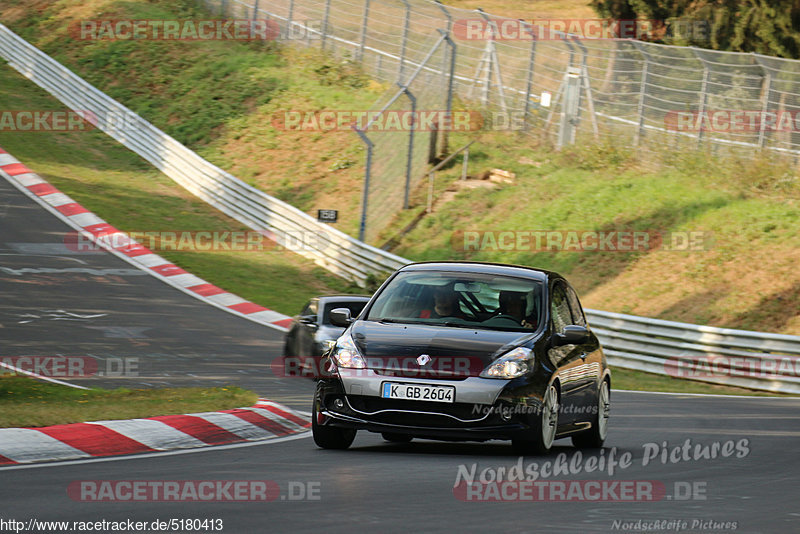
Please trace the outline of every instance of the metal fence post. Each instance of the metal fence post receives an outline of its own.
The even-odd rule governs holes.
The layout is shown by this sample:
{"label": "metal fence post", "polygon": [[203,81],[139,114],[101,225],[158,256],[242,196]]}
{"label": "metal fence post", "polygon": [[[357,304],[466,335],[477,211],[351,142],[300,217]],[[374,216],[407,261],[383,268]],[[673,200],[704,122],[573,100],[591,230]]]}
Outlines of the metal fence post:
{"label": "metal fence post", "polygon": [[427,207],[426,211],[429,215],[432,211],[433,199],[434,187],[435,175],[435,171],[430,171],[428,174],[429,181],[428,194]]}
{"label": "metal fence post", "polygon": [[703,75],[701,89],[701,99],[698,114],[698,121],[700,125],[700,128],[697,134],[697,147],[700,147],[704,135],[705,123],[703,116],[706,110],[708,93],[707,89],[709,78],[709,68],[705,61],[694,47],[689,47],[695,56],[703,65]]}
{"label": "metal fence post", "polygon": [[[494,54],[494,31],[490,28],[490,39],[484,52],[487,63],[485,85],[482,97],[481,98],[483,104],[488,105],[490,96],[492,75],[494,64],[493,66]],[[490,19],[482,9],[478,8],[476,10],[488,25],[490,24]]]}
{"label": "metal fence post", "polygon": [[409,90],[407,86],[403,86],[401,89],[411,103],[411,115],[412,113],[411,128],[409,134],[408,148],[405,180],[404,209],[409,209],[409,199],[411,175],[412,170],[414,141],[414,134],[416,126],[416,98]]}
{"label": "metal fence post", "polygon": [[581,69],[576,67],[568,67],[565,82],[564,93],[561,116],[561,121],[557,143],[557,148],[561,148],[565,145],[574,143],[578,109],[578,102],[580,94]]}
{"label": "metal fence post", "polygon": [[469,147],[468,145],[464,152],[462,164],[462,171],[461,180],[466,180],[468,167],[469,155]]}
{"label": "metal fence post", "polygon": [[225,17],[227,13],[227,6],[228,0],[221,0],[220,9],[220,15],[221,17]]}
{"label": "metal fence post", "polygon": [[408,36],[410,19],[410,9],[411,7],[408,0],[401,0],[405,6],[405,16],[402,39],[400,56],[398,68],[398,83],[402,85],[402,79],[404,67]]}
{"label": "metal fence post", "polygon": [[362,209],[359,230],[359,241],[364,242],[366,230],[368,201],[372,159],[374,143],[368,138],[364,132],[353,126],[353,130],[358,134],[361,139],[365,144],[367,149],[365,174],[362,197]]}
{"label": "metal fence post", "polygon": [[530,112],[530,99],[535,66],[536,38],[533,26],[527,23],[527,28],[530,33],[531,39],[531,45],[528,63],[527,76],[523,117],[523,125],[526,130],[528,129],[528,119]]}
{"label": "metal fence post", "polygon": [[770,95],[772,84],[772,77],[771,73],[758,56],[753,55],[754,60],[761,68],[764,74],[763,89],[763,97],[761,109],[761,114],[759,126],[758,141],[758,145],[760,148],[764,148],[766,141],[766,129],[764,124],[766,115],[769,109]]}
{"label": "metal fence post", "polygon": [[649,55],[643,51],[640,44],[633,40],[632,43],[644,60],[642,75],[640,82],[640,91],[637,108],[637,127],[634,133],[633,145],[638,146],[642,132],[644,121],[644,102],[649,69]]}
{"label": "metal fence post", "polygon": [[[451,37],[449,31],[443,34],[445,42],[449,48],[450,52],[449,72],[446,74],[447,78],[446,95],[446,113],[452,124],[452,106],[454,86],[457,47]],[[445,128],[442,132],[442,148],[441,153],[445,155],[448,151],[449,135],[449,128]],[[443,75],[444,73],[444,64],[443,66]],[[447,50],[448,48],[443,49]]]}
{"label": "metal fence post", "polygon": [[322,34],[321,39],[321,49],[324,50],[325,48],[326,39],[328,31],[327,30],[329,18],[331,0],[326,0],[321,31]]}
{"label": "metal fence post", "polygon": [[588,52],[586,46],[575,36],[571,36],[577,45],[581,50],[582,55],[581,66],[581,74],[582,80],[581,87],[586,91],[586,100],[592,126],[593,133],[595,140],[599,139],[599,130],[594,106],[594,102],[590,82],[588,76],[587,58]]}
{"label": "metal fence post", "polygon": [[[292,32],[293,19],[294,5],[294,0],[289,0],[289,4],[287,16],[287,31]],[[305,34],[310,34],[307,28]]]}
{"label": "metal fence post", "polygon": [[362,24],[357,59],[358,61],[362,61],[363,57],[366,37],[367,32],[369,12],[370,4],[370,0],[365,0],[363,13],[362,20]]}
{"label": "metal fence post", "polygon": [[[442,70],[443,80],[446,80],[446,87],[442,88],[446,96],[446,108],[447,116],[452,119],[452,108],[453,88],[456,53],[456,48],[455,44],[450,37],[452,29],[452,17],[447,9],[439,0],[435,0],[437,6],[443,13],[448,21],[444,32],[451,56],[450,61],[449,74],[445,74],[448,47],[443,49]],[[449,128],[444,128],[441,134],[442,142],[440,154],[446,154],[448,151],[449,135]],[[438,31],[442,34],[442,29]]]}
{"label": "metal fence post", "polygon": [[255,2],[253,6],[253,10],[252,19],[255,20],[256,20],[259,10],[259,0],[255,0]]}

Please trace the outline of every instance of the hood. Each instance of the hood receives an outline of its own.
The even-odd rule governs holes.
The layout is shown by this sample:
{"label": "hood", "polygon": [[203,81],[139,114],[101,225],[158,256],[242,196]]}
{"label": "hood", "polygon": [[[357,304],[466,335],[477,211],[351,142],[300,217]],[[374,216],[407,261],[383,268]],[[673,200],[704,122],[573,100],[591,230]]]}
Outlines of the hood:
{"label": "hood", "polygon": [[349,332],[366,361],[367,367],[382,375],[403,377],[453,379],[479,375],[487,365],[499,355],[533,337],[528,333],[471,329],[465,328],[413,324],[383,323],[363,320],[354,322]]}

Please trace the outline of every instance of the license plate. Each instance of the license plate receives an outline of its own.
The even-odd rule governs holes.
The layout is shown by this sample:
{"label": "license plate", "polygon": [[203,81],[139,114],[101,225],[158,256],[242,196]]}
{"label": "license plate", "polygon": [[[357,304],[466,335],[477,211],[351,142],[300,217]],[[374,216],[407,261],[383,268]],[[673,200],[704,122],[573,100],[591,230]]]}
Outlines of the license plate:
{"label": "license plate", "polygon": [[409,400],[430,401],[436,402],[453,403],[455,399],[455,386],[444,386],[420,384],[415,384],[384,382],[382,385],[382,392],[381,396],[385,398]]}

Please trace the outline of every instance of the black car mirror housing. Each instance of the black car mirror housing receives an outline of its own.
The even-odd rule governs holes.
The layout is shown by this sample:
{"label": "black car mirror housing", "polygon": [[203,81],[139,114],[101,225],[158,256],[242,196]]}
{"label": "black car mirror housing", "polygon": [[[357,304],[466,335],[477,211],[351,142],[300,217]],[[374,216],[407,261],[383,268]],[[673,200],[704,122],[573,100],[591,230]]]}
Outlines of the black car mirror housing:
{"label": "black car mirror housing", "polygon": [[351,317],[351,313],[349,308],[337,308],[330,311],[330,322],[335,326],[347,328],[353,321]]}
{"label": "black car mirror housing", "polygon": [[551,340],[552,346],[559,346],[585,343],[589,338],[589,333],[587,328],[579,325],[569,325],[564,327],[563,333],[557,333],[552,336]]}
{"label": "black car mirror housing", "polygon": [[315,325],[317,322],[317,316],[315,315],[304,315],[299,317],[299,321],[304,324]]}

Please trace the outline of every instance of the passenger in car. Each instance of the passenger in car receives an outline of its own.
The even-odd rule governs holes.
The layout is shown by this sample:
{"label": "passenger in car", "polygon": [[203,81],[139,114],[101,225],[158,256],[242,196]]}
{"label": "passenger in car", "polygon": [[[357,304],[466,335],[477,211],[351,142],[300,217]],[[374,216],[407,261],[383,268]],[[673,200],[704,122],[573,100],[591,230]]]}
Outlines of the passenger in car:
{"label": "passenger in car", "polygon": [[459,295],[449,285],[443,287],[439,287],[434,290],[433,299],[434,303],[433,310],[427,309],[423,309],[420,315],[421,318],[458,318],[467,320],[471,319],[461,311],[459,304]]}

